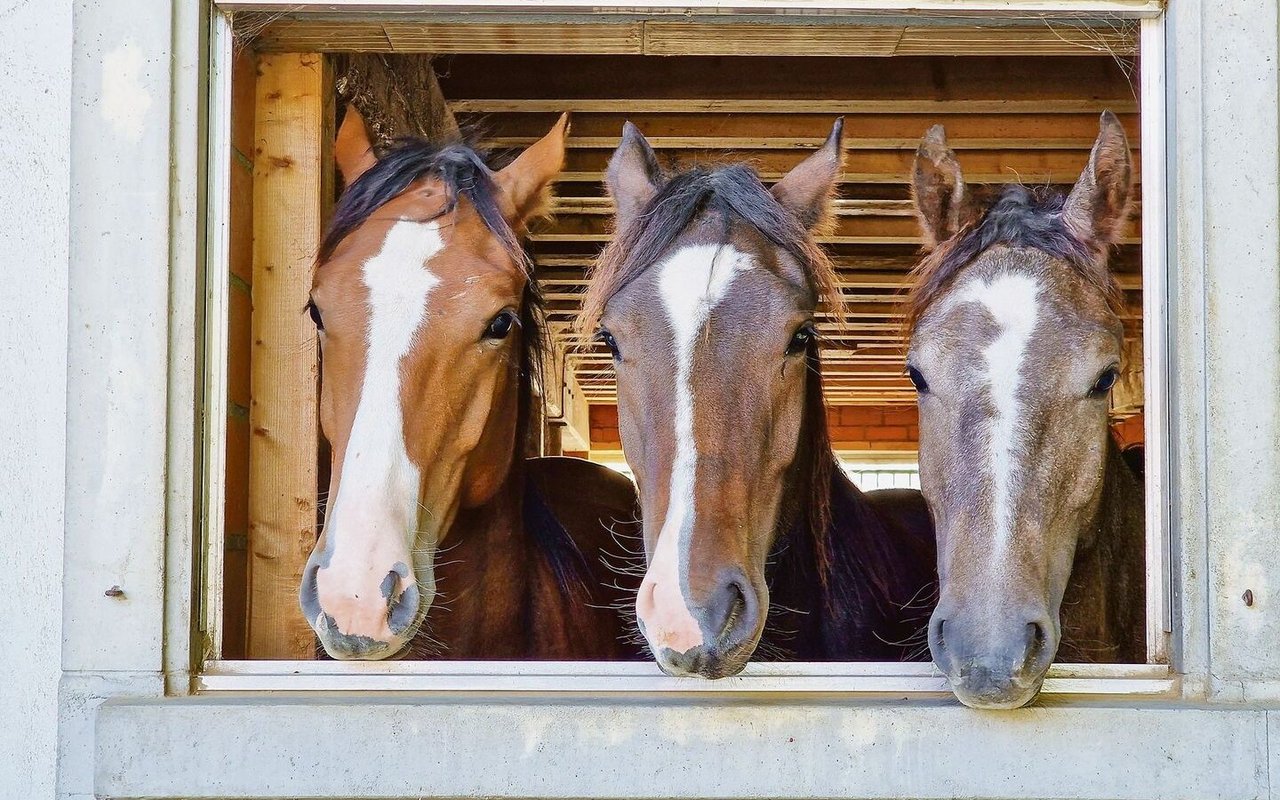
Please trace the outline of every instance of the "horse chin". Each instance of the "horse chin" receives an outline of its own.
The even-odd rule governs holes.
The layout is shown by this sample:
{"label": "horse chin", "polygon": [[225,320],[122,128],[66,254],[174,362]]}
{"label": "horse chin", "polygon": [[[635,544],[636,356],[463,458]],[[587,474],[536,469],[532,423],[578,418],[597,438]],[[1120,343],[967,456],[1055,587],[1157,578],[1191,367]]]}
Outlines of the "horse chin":
{"label": "horse chin", "polygon": [[1044,675],[1028,680],[1015,678],[997,683],[989,680],[974,680],[973,677],[949,678],[955,696],[967,707],[979,710],[1010,710],[1025,707],[1037,699],[1043,686]]}
{"label": "horse chin", "polygon": [[335,660],[344,661],[379,661],[398,657],[412,645],[413,636],[397,637],[394,641],[387,642],[364,636],[343,634],[336,630],[336,626],[326,614],[317,622],[315,629],[319,640],[326,653]]}
{"label": "horse chin", "polygon": [[413,621],[403,632],[390,641],[381,641],[370,637],[344,634],[337,630],[333,619],[326,614],[321,614],[312,626],[322,647],[331,658],[342,661],[381,661],[406,659],[414,654],[414,643],[425,622],[434,595],[433,591],[423,596]]}
{"label": "horse chin", "polygon": [[744,670],[755,650],[759,636],[734,646],[724,653],[709,653],[701,647],[682,653],[678,653],[668,648],[655,649],[651,646],[656,662],[663,673],[673,677],[699,677],[710,680],[717,680],[722,678],[736,676]]}

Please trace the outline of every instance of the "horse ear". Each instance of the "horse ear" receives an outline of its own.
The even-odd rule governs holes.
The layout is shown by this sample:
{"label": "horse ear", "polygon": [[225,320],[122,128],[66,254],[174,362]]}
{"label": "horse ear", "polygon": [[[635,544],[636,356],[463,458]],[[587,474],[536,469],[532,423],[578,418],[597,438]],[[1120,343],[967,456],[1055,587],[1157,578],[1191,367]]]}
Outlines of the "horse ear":
{"label": "horse ear", "polygon": [[771,192],[783,207],[792,212],[805,227],[811,230],[820,226],[828,219],[832,197],[842,164],[843,154],[842,142],[843,118],[835,120],[831,133],[820,148],[792,169],[771,188]]}
{"label": "horse ear", "polygon": [[922,230],[925,250],[929,250],[956,234],[960,227],[961,214],[965,201],[966,189],[959,163],[947,143],[945,129],[941,124],[933,126],[927,131],[918,147],[913,166],[912,198]]}
{"label": "horse ear", "polygon": [[619,230],[642,209],[657,192],[661,172],[655,152],[643,135],[635,125],[628,121],[624,125],[620,144],[611,157],[606,174],[606,183],[616,205],[617,226]]}
{"label": "horse ear", "polygon": [[362,117],[353,105],[348,105],[343,121],[337,134],[334,149],[334,156],[345,186],[349,186],[361,175],[376,163],[377,159],[373,152],[364,121]]}
{"label": "horse ear", "polygon": [[1069,195],[1064,206],[1063,217],[1069,228],[1084,241],[1101,241],[1111,245],[1121,237],[1128,214],[1128,205],[1131,191],[1132,169],[1126,134],[1117,117],[1109,109],[1100,116],[1100,132],[1093,146],[1088,163]]}
{"label": "horse ear", "polygon": [[555,176],[563,169],[569,125],[569,114],[564,112],[548,133],[528,148],[509,165],[495,174],[495,181],[510,203],[513,227],[520,228],[528,220],[545,212],[549,204],[547,188]]}

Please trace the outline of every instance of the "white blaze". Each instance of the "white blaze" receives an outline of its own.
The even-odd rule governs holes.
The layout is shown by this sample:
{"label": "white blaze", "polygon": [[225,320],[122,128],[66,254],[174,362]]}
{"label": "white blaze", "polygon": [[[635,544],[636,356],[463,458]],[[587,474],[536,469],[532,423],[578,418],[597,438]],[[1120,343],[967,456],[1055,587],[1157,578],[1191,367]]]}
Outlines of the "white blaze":
{"label": "white blaze", "polygon": [[976,302],[982,305],[1001,330],[985,349],[986,377],[995,411],[989,426],[988,448],[991,465],[995,538],[993,563],[1004,563],[1013,534],[1011,499],[1022,435],[1020,405],[1018,397],[1023,359],[1037,322],[1039,285],[1033,277],[1016,273],[1004,273],[989,282],[979,279],[970,281],[957,296],[957,302]]}
{"label": "white blaze", "polygon": [[640,614],[652,646],[684,652],[703,643],[700,627],[690,612],[682,590],[689,560],[694,478],[697,459],[693,427],[693,394],[690,380],[694,348],[712,313],[739,272],[751,268],[750,257],[727,245],[705,244],[683,248],[658,265],[660,297],[672,330],[676,370],[675,393],[675,435],[676,453],[672,469],[667,511],[640,594],[652,592],[652,614]]}
{"label": "white blaze", "polygon": [[409,457],[403,435],[403,416],[400,401],[400,362],[411,348],[424,317],[428,297],[440,279],[425,266],[444,246],[437,223],[399,221],[390,228],[379,252],[362,265],[362,278],[370,294],[365,372],[357,408],[345,454],[337,497],[333,499],[326,527],[326,539],[330,549],[329,567],[317,571],[317,587],[322,598],[330,592],[339,599],[364,595],[370,603],[346,603],[348,611],[321,603],[345,634],[355,628],[366,635],[386,624],[386,602],[378,589],[395,562],[407,562],[416,531],[420,473]]}

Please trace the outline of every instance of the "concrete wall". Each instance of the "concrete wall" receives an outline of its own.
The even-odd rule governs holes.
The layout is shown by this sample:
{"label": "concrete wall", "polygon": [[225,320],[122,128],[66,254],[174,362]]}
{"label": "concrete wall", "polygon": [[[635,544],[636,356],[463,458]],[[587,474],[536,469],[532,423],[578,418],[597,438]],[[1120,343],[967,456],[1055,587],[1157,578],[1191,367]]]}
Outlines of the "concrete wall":
{"label": "concrete wall", "polygon": [[[169,591],[189,578],[194,394],[194,313],[198,268],[195,187],[202,175],[198,153],[198,2],[133,0],[124,14],[119,4],[82,2],[75,7],[71,99],[70,172],[69,342],[66,366],[65,589],[63,598],[58,780],[61,798],[93,795],[94,723],[99,702],[110,695],[159,696],[175,666],[166,656],[185,662],[191,593]],[[166,636],[166,623],[182,633]]]}
{"label": "concrete wall", "polygon": [[68,209],[68,126],[71,102],[72,1],[49,0],[39,3],[0,2],[0,198],[0,275],[4,288],[0,295],[0,442],[0,561],[4,569],[0,598],[0,721],[0,799],[43,798],[54,796],[62,597],[67,337]]}

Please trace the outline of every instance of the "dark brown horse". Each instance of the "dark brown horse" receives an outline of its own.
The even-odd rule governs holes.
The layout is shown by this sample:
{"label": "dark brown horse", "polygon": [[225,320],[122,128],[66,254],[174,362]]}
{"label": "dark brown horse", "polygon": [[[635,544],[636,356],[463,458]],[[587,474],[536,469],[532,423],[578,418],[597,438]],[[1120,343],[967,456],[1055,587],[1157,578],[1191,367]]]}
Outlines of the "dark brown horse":
{"label": "dark brown horse", "polygon": [[915,273],[909,311],[911,335],[908,369],[919,395],[921,481],[937,526],[941,593],[929,630],[932,656],[963,703],[982,708],[1014,708],[1034,699],[1057,652],[1082,661],[1144,661],[1144,493],[1108,432],[1108,396],[1119,370],[1124,330],[1118,311],[1124,299],[1107,264],[1108,248],[1122,236],[1130,194],[1131,166],[1125,133],[1115,116],[1107,112],[1085,169],[1069,195],[1017,186],[969,191],[940,125],[925,135],[916,159],[913,195],[930,251]]}
{"label": "dark brown horse", "polygon": [[640,488],[647,570],[635,603],[640,629],[660,667],[669,674],[719,677],[739,672],[760,645],[764,656],[808,660],[899,660],[909,653],[907,642],[922,631],[934,582],[932,532],[900,530],[880,516],[839,468],[828,442],[815,317],[820,302],[839,306],[832,264],[815,243],[813,232],[824,221],[841,159],[840,124],[823,147],[768,190],[747,165],[691,170],[667,177],[660,174],[653,149],[629,122],[608,170],[608,184],[617,206],[617,234],[594,272],[581,323],[611,348],[616,365],[621,441]]}
{"label": "dark brown horse", "polygon": [[333,453],[327,522],[306,568],[299,595],[302,609],[329,655],[343,659],[377,659],[426,650],[448,658],[616,658],[629,652],[622,620],[613,608],[627,592],[601,564],[601,547],[613,542],[606,524],[635,518],[635,494],[628,480],[600,466],[561,459],[525,464],[522,455],[539,346],[536,283],[518,239],[526,221],[541,210],[546,187],[563,163],[567,118],[504,169],[492,173],[474,149],[407,139],[375,160],[359,115],[349,110],[338,139],[337,162],[347,185],[321,247],[309,306],[322,346],[321,422]]}

